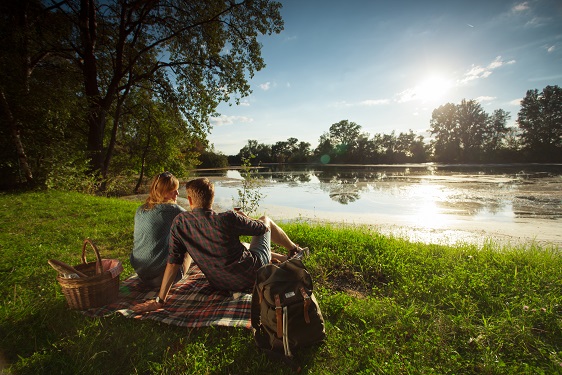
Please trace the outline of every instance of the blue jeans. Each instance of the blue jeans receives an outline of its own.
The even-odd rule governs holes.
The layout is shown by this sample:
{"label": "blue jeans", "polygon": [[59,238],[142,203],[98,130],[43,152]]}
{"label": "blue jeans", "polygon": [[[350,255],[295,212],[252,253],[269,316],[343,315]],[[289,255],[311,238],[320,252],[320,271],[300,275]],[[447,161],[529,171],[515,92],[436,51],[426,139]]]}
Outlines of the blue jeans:
{"label": "blue jeans", "polygon": [[264,234],[259,236],[253,236],[250,245],[249,250],[260,262],[262,266],[271,262],[271,232],[269,231]]}

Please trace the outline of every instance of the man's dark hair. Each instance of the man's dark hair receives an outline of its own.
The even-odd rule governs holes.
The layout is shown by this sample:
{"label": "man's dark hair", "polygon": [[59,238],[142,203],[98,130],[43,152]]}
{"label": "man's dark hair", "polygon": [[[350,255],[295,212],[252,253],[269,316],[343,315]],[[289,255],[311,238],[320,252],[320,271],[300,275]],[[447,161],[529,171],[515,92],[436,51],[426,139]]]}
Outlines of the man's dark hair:
{"label": "man's dark hair", "polygon": [[209,209],[212,207],[214,199],[214,185],[210,182],[208,178],[199,178],[197,179],[191,180],[186,183],[186,187],[187,195],[192,199],[194,206],[199,206],[203,208]]}

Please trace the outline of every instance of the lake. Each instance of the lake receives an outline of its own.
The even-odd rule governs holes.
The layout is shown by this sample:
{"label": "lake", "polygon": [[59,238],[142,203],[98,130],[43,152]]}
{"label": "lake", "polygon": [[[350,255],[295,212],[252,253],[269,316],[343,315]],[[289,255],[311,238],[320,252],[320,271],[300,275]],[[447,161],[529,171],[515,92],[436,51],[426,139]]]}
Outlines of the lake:
{"label": "lake", "polygon": [[[345,224],[361,224],[373,226],[382,232],[428,243],[446,243],[471,242],[481,245],[490,239],[504,243],[528,243],[534,241],[546,244],[562,245],[562,164],[441,165],[429,163],[423,164],[388,165],[265,165],[255,171],[262,181],[259,191],[263,196],[258,211],[280,221],[285,220],[327,221]],[[224,209],[230,209],[234,204],[243,180],[238,169],[221,170],[199,170],[196,175],[210,177],[215,181],[216,195],[215,206]]]}

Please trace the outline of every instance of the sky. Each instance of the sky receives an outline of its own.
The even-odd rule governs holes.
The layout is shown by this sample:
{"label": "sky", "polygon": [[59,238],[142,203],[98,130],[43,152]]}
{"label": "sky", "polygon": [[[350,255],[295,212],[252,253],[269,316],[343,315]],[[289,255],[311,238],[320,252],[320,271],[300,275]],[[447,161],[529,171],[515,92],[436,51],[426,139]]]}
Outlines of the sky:
{"label": "sky", "polygon": [[315,148],[321,135],[328,132],[331,125],[346,120],[356,123],[369,135],[407,132],[411,130],[427,138],[432,111],[447,103],[459,104],[462,100],[477,100],[488,114],[500,108],[512,114],[508,125],[515,126],[521,100],[529,89],[541,90],[548,85],[562,86],[562,0],[505,1],[501,0],[424,0],[281,0],[284,29],[280,34],[261,37],[262,53],[266,66],[249,80],[253,92],[238,105],[233,102],[221,104],[218,108],[219,116],[211,119],[212,130],[208,138],[217,151],[229,155],[237,154],[251,139],[269,145],[292,137],[309,143]]}

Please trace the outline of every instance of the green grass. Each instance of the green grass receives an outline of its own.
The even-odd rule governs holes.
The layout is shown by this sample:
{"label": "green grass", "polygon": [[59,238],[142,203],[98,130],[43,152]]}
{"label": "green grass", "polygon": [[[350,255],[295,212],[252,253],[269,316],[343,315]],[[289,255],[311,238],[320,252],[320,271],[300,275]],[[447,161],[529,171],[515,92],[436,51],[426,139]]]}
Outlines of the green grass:
{"label": "green grass", "polygon": [[[472,245],[444,246],[420,244],[382,235],[362,227],[349,228],[296,222],[282,226],[296,242],[312,250],[305,262],[315,280],[316,294],[326,321],[327,339],[322,346],[301,350],[297,355],[305,374],[562,374],[562,254],[558,248],[542,248],[531,244],[523,247],[501,247],[490,242],[482,250]],[[148,321],[137,321],[116,315],[108,318],[90,318],[67,308],[53,269],[46,263],[50,257],[78,265],[83,238],[88,237],[96,242],[104,258],[120,258],[125,268],[122,279],[133,273],[127,258],[132,247],[133,216],[138,202],[59,192],[28,192],[19,194],[0,194],[0,350],[14,374],[291,374],[290,370],[277,362],[272,362],[255,348],[250,330],[230,328],[187,329]]]}

